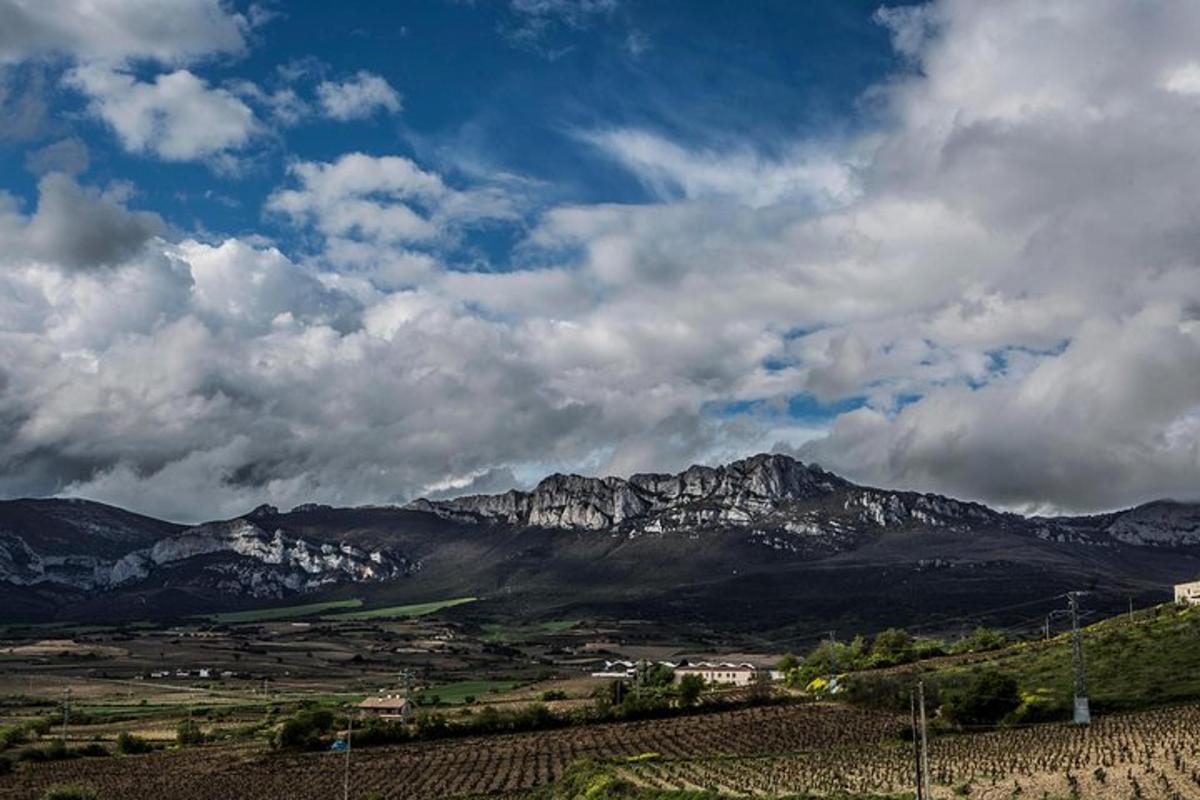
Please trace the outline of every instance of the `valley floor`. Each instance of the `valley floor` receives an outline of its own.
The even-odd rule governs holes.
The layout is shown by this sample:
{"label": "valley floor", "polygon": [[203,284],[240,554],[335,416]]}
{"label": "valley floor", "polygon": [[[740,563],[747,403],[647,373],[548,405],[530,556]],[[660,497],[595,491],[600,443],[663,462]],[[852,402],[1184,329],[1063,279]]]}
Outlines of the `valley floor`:
{"label": "valley floor", "polygon": [[[553,783],[582,761],[597,763],[625,787],[639,787],[655,797],[674,797],[676,791],[705,789],[724,796],[859,795],[909,792],[912,781],[911,746],[899,740],[906,721],[894,716],[831,704],[807,704],[746,709],[651,721],[603,724],[566,729],[354,750],[350,762],[351,797],[408,800],[488,795],[512,797],[544,787],[554,797],[575,797],[553,791]],[[938,736],[931,743],[931,770],[935,797],[1008,798],[1200,798],[1200,705],[1187,705],[1097,718],[1090,728],[1048,724],[983,733]],[[242,744],[206,746],[147,754],[27,765],[0,780],[0,798],[38,798],[51,785],[71,783],[94,787],[100,800],[208,800],[216,798],[291,798],[303,800],[340,796],[346,760],[338,753],[280,755],[264,752],[260,746]]]}

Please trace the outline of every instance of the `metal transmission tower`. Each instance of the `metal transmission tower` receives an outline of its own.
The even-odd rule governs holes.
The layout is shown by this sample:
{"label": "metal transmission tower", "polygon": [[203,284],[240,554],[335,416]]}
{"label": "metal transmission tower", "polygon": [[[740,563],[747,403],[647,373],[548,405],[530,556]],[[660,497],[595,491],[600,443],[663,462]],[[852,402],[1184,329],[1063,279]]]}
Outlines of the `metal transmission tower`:
{"label": "metal transmission tower", "polygon": [[1067,593],[1072,629],[1072,656],[1074,679],[1074,723],[1078,725],[1089,725],[1091,720],[1089,701],[1086,690],[1086,677],[1083,656],[1081,633],[1079,627],[1079,596],[1085,593],[1072,591]]}

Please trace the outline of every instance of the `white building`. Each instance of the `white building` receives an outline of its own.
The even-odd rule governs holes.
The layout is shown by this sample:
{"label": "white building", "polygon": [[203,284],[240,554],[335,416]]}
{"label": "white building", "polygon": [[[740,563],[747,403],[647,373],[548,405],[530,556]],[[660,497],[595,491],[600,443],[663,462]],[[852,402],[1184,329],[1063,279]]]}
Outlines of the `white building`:
{"label": "white building", "polygon": [[1175,602],[1181,604],[1200,605],[1200,580],[1186,583],[1178,584],[1174,586]]}
{"label": "white building", "polygon": [[675,678],[678,682],[683,676],[691,674],[698,675],[707,683],[740,686],[747,686],[754,682],[758,671],[754,665],[749,663],[711,662],[697,662],[699,663],[676,667],[675,672]]}

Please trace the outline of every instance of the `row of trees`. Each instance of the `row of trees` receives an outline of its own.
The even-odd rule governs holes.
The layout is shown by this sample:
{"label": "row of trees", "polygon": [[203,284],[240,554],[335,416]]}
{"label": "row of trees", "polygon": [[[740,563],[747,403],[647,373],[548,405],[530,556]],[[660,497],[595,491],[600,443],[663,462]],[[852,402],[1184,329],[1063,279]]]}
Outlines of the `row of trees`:
{"label": "row of trees", "polygon": [[803,658],[790,654],[784,657],[776,667],[784,673],[787,685],[798,688],[807,688],[815,680],[839,673],[894,666],[932,657],[986,651],[1000,648],[1008,643],[1008,638],[1003,631],[980,626],[970,634],[952,643],[937,638],[917,637],[900,628],[890,628],[875,635],[871,640],[860,634],[848,643],[832,639],[824,640]]}

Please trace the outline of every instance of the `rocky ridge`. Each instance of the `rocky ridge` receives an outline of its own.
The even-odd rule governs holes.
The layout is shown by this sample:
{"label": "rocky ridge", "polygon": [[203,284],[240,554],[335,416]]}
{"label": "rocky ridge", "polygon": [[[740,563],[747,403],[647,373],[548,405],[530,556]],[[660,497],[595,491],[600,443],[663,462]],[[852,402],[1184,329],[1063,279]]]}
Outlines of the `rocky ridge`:
{"label": "rocky ridge", "polygon": [[980,505],[934,495],[886,491],[857,486],[832,473],[780,454],[761,454],[719,467],[693,466],[678,474],[635,474],[628,479],[552,474],[530,492],[512,491],[498,495],[480,495],[437,501],[422,499],[407,505],[408,509],[428,512],[461,522],[486,522],[517,526],[621,533],[628,535],[719,528],[746,528],[760,534],[770,531],[811,537],[836,536],[859,530],[920,526],[964,530],[979,524],[1003,524],[1011,518]]}
{"label": "rocky ridge", "polygon": [[[18,533],[0,528],[0,581],[23,586],[56,584],[86,591],[116,589],[167,576],[170,571],[198,564],[206,584],[255,596],[280,596],[289,592],[309,591],[333,583],[348,581],[381,581],[413,573],[419,566],[403,556],[381,549],[367,550],[344,543],[317,543],[258,525],[253,518],[264,516],[258,509],[246,517],[185,528],[115,557],[102,552],[63,554],[40,552]],[[124,539],[140,542],[131,534]]]}

